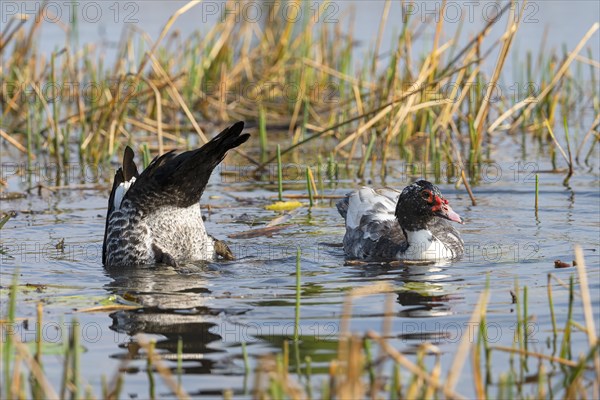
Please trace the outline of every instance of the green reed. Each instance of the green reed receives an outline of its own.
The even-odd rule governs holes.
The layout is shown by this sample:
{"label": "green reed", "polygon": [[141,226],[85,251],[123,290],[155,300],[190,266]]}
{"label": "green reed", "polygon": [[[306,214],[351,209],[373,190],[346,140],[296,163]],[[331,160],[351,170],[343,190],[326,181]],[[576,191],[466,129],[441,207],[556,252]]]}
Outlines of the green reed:
{"label": "green reed", "polygon": [[294,342],[298,342],[299,338],[300,318],[301,292],[301,250],[298,246],[296,254],[296,269],[295,276],[296,274],[295,299],[295,312],[294,335]]}
{"label": "green reed", "polygon": [[282,170],[281,151],[280,146],[281,145],[277,144],[277,168],[278,190],[278,199],[279,201],[283,201],[283,175]]}
{"label": "green reed", "polygon": [[311,169],[307,165],[306,170],[306,182],[307,192],[309,200],[309,207],[313,208],[314,202],[312,184],[313,183],[311,179]]}

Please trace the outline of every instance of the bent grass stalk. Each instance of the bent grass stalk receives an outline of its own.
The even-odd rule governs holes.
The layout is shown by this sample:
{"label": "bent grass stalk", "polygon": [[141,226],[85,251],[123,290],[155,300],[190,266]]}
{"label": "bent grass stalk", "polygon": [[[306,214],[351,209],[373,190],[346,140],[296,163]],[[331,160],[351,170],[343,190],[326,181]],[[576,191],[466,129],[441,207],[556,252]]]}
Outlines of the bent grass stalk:
{"label": "bent grass stalk", "polygon": [[569,280],[569,301],[568,306],[567,317],[565,322],[565,326],[563,330],[563,337],[559,354],[561,358],[571,359],[571,333],[572,321],[574,298],[574,279],[572,275]]}
{"label": "bent grass stalk", "polygon": [[[36,350],[34,355],[34,359],[39,365],[41,370],[43,371],[43,367],[41,358],[42,354],[42,334],[43,312],[43,306],[42,302],[37,302],[36,312],[37,321],[36,324],[36,336],[35,340],[36,344]],[[41,387],[35,379],[31,379],[31,393],[33,398],[37,398],[41,397],[42,393]]]}
{"label": "bent grass stalk", "polygon": [[[11,356],[14,351],[13,345],[14,341],[12,332],[5,335],[4,342],[2,346],[3,350],[4,377],[4,382],[3,386],[6,391],[6,398],[11,398],[11,384],[10,386],[11,378]],[[6,319],[10,325],[15,324],[15,317],[18,276],[16,271],[13,276],[10,289],[9,302]]]}
{"label": "bent grass stalk", "polygon": [[306,356],[305,359],[305,388],[308,398],[311,399],[313,398],[311,379],[312,373],[312,360],[310,356]]}
{"label": "bent grass stalk", "polygon": [[311,169],[308,165],[306,168],[306,184],[309,201],[309,207],[312,208],[314,204],[314,199],[313,190],[314,182],[312,179],[312,174]]}
{"label": "bent grass stalk", "polygon": [[568,160],[568,173],[563,182],[563,186],[568,186],[568,183],[570,179],[573,174],[573,160],[571,150],[570,140],[569,136],[569,132],[567,116],[565,114],[564,119],[564,129],[565,139],[567,144]]}
{"label": "bent grass stalk", "polygon": [[555,312],[553,303],[552,286],[552,274],[548,273],[547,285],[548,301],[549,305],[552,327],[553,338],[552,343],[552,355],[556,355],[556,341],[558,333],[557,328]]}
{"label": "bent grass stalk", "polygon": [[594,394],[596,398],[600,398],[600,355],[598,351],[598,348],[600,344],[597,337],[590,293],[588,283],[586,268],[582,248],[576,244],[575,249],[576,266],[579,278],[586,328],[586,333],[589,345],[595,351],[595,355],[593,355],[593,361],[596,374],[596,379],[594,385]]}
{"label": "bent grass stalk", "polygon": [[71,391],[71,398],[75,399],[79,398],[80,378],[79,379],[80,369],[80,350],[79,339],[80,333],[78,319],[74,319],[70,329],[69,342],[69,346],[71,347],[71,351],[73,355],[72,360],[72,379],[69,386],[73,388]]}
{"label": "bent grass stalk", "polygon": [[376,139],[376,135],[373,133],[370,140],[365,152],[357,173],[357,177],[362,178],[364,177],[364,174],[367,162],[370,157],[374,147]]}
{"label": "bent grass stalk", "polygon": [[148,393],[149,398],[153,400],[156,398],[155,392],[156,392],[155,386],[155,382],[153,372],[153,363],[154,355],[155,343],[152,339],[148,344],[146,349],[147,353],[146,358],[146,371],[149,383],[148,388],[149,392]]}
{"label": "bent grass stalk", "polygon": [[295,288],[296,292],[295,297],[295,312],[294,335],[294,342],[298,343],[299,337],[300,314],[301,292],[301,250],[298,246],[296,254],[296,286]]}
{"label": "bent grass stalk", "polygon": [[149,148],[146,142],[142,146],[142,161],[145,169],[149,165],[152,159]]}
{"label": "bent grass stalk", "polygon": [[247,346],[245,341],[242,341],[241,345],[243,361],[244,361],[244,374],[247,375],[250,373],[250,369],[249,358],[247,350]]}
{"label": "bent grass stalk", "polygon": [[[265,160],[268,156],[268,144],[267,133],[266,114],[265,107],[261,104],[259,107],[259,139],[261,154],[261,160]],[[280,153],[278,153],[278,157],[281,157]]]}

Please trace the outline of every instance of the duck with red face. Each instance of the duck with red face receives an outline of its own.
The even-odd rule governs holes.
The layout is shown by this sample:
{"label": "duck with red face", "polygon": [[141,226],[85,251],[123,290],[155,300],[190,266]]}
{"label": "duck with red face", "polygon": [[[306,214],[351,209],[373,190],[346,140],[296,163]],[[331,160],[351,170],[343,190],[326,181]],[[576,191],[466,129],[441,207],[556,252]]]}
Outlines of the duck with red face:
{"label": "duck with red face", "polygon": [[463,224],[463,220],[450,206],[448,200],[444,198],[438,187],[425,180],[420,180],[408,186],[401,192],[388,188],[376,190],[365,187],[349,194],[337,204],[338,209],[346,221],[346,233],[344,237],[344,248],[346,255],[350,258],[369,260],[391,260],[395,259],[442,262],[459,258],[464,252],[464,243],[459,233],[448,221]]}

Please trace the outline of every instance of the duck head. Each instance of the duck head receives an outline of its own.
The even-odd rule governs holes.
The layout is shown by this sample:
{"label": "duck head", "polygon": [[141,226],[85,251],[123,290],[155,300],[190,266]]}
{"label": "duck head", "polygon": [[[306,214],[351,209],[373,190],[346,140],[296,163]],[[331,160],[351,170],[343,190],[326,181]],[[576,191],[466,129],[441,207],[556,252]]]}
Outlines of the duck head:
{"label": "duck head", "polygon": [[415,231],[427,228],[427,223],[436,217],[442,218],[462,224],[463,220],[457,213],[453,211],[448,202],[441,193],[438,187],[427,181],[420,180],[404,188],[400,195],[397,204],[395,214],[400,224],[404,230]]}

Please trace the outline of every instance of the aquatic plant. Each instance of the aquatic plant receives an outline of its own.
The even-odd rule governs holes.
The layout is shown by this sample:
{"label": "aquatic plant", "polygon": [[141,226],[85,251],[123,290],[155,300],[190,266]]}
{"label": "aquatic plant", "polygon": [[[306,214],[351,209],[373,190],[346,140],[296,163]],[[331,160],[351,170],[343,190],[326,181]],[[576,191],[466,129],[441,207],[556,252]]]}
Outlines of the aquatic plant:
{"label": "aquatic plant", "polygon": [[[463,48],[458,46],[458,36],[442,43],[443,17],[437,20],[432,47],[423,54],[413,54],[423,23],[406,16],[387,59],[378,56],[388,16],[383,12],[374,52],[362,63],[357,62],[352,25],[345,34],[338,24],[319,24],[307,14],[296,20],[266,19],[258,32],[252,22],[238,16],[239,10],[222,16],[208,31],[181,38],[175,28],[178,17],[194,9],[199,2],[191,0],[170,17],[155,42],[137,29],[124,30],[113,65],[104,63],[102,50],[94,43],[80,44],[77,23],[65,26],[65,46],[46,57],[37,46],[44,18],[12,17],[4,29],[0,52],[5,63],[0,73],[3,83],[0,96],[5,107],[2,117],[1,137],[31,160],[47,152],[59,166],[75,158],[85,162],[106,163],[128,143],[145,143],[144,156],[188,146],[190,141],[206,142],[208,133],[231,121],[242,119],[258,127],[257,146],[247,154],[238,149],[240,156],[255,166],[259,177],[276,158],[314,150],[315,140],[320,141],[316,152],[358,167],[353,173],[363,178],[370,159],[385,178],[388,159],[424,162],[436,181],[455,178],[466,187],[475,202],[468,184],[478,182],[477,166],[486,162],[484,151],[497,132],[528,132],[543,138],[545,128],[554,126],[559,110],[570,124],[584,123],[575,110],[590,101],[598,115],[600,103],[595,85],[581,96],[573,97],[583,78],[570,72],[574,61],[594,65],[594,61],[581,55],[588,40],[598,31],[599,23],[594,24],[575,47],[561,59],[557,54],[541,51],[534,74],[531,56],[526,59],[527,79],[537,87],[514,99],[492,100],[521,22],[507,2],[499,18],[492,18]],[[96,95],[61,84],[68,82],[93,83],[103,89]],[[597,141],[590,132],[599,124],[598,117],[578,145],[577,158],[592,137],[592,148]],[[497,40],[490,39],[491,26],[505,20],[505,33]],[[489,78],[481,66],[495,52],[499,53]],[[441,163],[458,166],[442,176]],[[282,3],[274,2],[268,12],[277,13]],[[596,71],[590,70],[591,81],[595,80]],[[320,4],[322,12],[328,3]]]}

